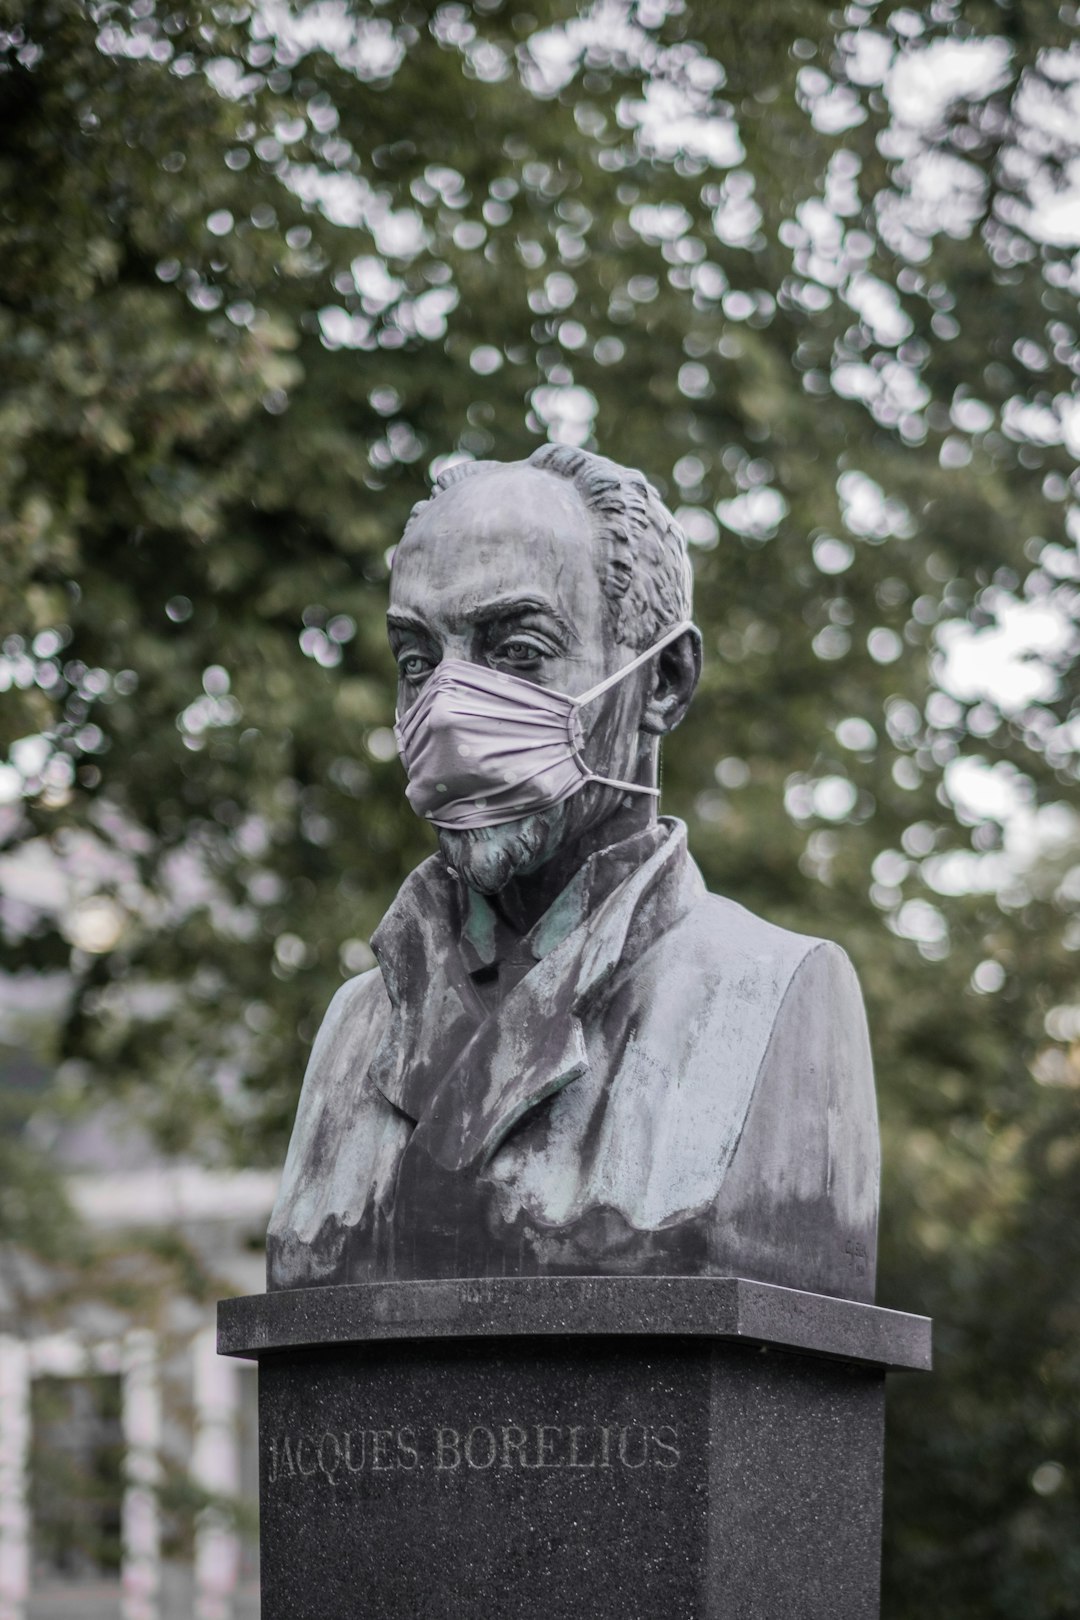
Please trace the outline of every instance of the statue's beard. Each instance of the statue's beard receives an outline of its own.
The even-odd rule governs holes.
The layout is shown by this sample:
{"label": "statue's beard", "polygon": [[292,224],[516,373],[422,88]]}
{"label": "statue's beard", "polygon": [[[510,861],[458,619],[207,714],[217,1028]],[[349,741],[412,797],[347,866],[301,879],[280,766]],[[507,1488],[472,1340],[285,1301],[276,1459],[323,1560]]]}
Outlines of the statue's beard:
{"label": "statue's beard", "polygon": [[620,800],[617,791],[590,782],[581,790],[555,806],[499,826],[464,830],[439,829],[439,845],[446,862],[470,888],[489,896],[501,892],[512,880],[533,874],[558,852],[574,842],[587,829],[606,817]]}
{"label": "statue's beard", "polygon": [[514,879],[535,872],[562,841],[551,821],[563,809],[561,805],[496,827],[461,830],[440,829],[439,842],[442,853],[450,866],[470,888],[489,896],[500,892]]}

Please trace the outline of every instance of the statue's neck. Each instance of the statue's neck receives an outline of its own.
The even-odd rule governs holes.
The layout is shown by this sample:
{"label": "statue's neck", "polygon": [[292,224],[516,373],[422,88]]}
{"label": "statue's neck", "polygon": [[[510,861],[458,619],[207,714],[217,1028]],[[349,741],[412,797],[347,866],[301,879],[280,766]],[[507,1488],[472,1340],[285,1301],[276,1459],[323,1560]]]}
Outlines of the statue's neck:
{"label": "statue's neck", "polygon": [[656,798],[642,795],[622,805],[613,813],[584,831],[570,843],[559,850],[535,872],[514,878],[500,892],[487,898],[501,925],[518,937],[526,935],[549,910],[592,855],[647,829],[656,822]]}

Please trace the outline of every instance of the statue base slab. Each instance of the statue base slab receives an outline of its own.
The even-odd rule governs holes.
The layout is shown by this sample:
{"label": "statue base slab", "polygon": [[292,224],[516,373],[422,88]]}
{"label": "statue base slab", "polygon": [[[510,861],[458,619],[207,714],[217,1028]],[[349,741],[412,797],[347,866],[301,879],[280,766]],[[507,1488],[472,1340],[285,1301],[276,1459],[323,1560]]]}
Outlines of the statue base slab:
{"label": "statue base slab", "polygon": [[405,1616],[461,1620],[654,1620],[658,1616],[716,1620],[870,1620],[878,1615],[885,1371],[929,1368],[931,1324],[924,1318],[734,1278],[561,1277],[370,1284],[303,1290],[221,1302],[218,1349],[260,1361],[260,1478],[263,1620],[399,1620]]}

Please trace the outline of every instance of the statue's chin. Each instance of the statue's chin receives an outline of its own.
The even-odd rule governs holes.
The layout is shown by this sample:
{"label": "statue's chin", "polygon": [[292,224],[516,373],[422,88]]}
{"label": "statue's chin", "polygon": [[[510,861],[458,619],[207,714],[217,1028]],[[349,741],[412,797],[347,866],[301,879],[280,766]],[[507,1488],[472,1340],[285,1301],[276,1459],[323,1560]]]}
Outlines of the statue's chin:
{"label": "statue's chin", "polygon": [[623,795],[609,787],[590,782],[579,792],[558,804],[497,827],[460,830],[439,829],[439,844],[446,862],[470,888],[488,896],[500,893],[511,881],[532,875],[561,850],[569,848],[589,829],[607,819],[620,804]]}
{"label": "statue's chin", "polygon": [[445,860],[469,887],[485,895],[497,894],[512,880],[532,873],[549,858],[561,840],[562,805],[551,811],[540,812],[497,827],[460,830],[440,829],[439,844]]}

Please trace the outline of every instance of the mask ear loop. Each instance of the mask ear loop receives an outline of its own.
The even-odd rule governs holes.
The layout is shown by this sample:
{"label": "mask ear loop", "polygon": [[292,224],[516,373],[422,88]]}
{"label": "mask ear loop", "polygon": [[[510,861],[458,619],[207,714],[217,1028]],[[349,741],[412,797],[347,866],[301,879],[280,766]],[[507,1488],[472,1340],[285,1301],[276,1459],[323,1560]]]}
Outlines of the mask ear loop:
{"label": "mask ear loop", "polygon": [[568,719],[568,736],[575,759],[585,772],[585,780],[627,791],[647,794],[659,798],[661,789],[601,776],[591,771],[582,757],[574,733],[576,727],[578,739],[581,735],[578,711],[581,706],[595,700],[658,654],[692,626],[692,621],[686,620],[679,623],[627,664],[581,695],[570,699],[572,707]]}

